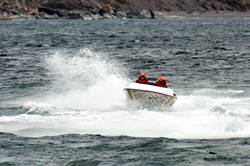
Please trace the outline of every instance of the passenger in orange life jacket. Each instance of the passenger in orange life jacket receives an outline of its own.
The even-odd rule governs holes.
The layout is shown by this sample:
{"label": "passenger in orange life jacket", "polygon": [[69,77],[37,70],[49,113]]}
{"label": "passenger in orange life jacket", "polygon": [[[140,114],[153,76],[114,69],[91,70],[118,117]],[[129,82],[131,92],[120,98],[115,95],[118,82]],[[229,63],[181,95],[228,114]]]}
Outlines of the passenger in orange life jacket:
{"label": "passenger in orange life jacket", "polygon": [[160,76],[156,82],[155,85],[156,86],[167,88],[168,87],[166,83],[167,83],[168,79],[166,77],[162,76]]}
{"label": "passenger in orange life jacket", "polygon": [[138,80],[137,78],[136,83],[144,84],[148,84],[148,79],[146,75],[146,74],[141,72],[141,73],[138,74]]}

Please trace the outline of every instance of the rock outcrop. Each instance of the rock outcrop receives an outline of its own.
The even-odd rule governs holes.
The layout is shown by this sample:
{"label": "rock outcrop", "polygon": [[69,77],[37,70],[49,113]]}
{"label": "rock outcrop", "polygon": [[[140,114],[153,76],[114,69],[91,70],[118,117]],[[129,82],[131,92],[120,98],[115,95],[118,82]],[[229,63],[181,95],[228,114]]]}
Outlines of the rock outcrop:
{"label": "rock outcrop", "polygon": [[0,19],[23,18],[35,17],[36,18],[73,18],[77,19],[86,18],[90,19],[109,18],[156,18],[162,17],[175,14],[188,15],[196,14],[197,15],[203,15],[209,13],[219,14],[230,13],[249,13],[250,9],[250,0],[1,0],[0,5]]}

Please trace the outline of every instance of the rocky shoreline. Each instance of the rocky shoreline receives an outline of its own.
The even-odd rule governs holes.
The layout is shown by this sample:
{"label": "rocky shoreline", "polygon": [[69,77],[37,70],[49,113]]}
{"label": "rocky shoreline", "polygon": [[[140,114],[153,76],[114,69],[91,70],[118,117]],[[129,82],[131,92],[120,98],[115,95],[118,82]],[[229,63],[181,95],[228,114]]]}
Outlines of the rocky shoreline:
{"label": "rocky shoreline", "polygon": [[2,0],[0,3],[0,20],[17,19],[61,19],[99,19],[122,18],[138,18],[142,19],[147,18],[167,18],[173,16],[250,16],[250,0]]}

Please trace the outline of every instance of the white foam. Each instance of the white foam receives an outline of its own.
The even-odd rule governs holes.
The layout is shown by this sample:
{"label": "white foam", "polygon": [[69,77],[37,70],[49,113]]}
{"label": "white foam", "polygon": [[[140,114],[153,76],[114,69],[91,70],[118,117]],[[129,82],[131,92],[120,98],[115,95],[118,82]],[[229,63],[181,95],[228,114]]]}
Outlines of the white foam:
{"label": "white foam", "polygon": [[77,109],[88,110],[103,109],[107,109],[114,106],[124,106],[125,94],[123,93],[123,89],[126,84],[126,79],[119,73],[124,73],[123,69],[117,65],[115,61],[107,59],[104,54],[94,52],[90,49],[86,48],[81,50],[79,54],[73,55],[69,55],[61,53],[59,54],[58,52],[50,57],[46,61],[48,67],[55,79],[54,87],[52,88],[59,89],[59,93],[55,93],[44,98],[42,100],[48,103],[53,105],[72,108]]}
{"label": "white foam", "polygon": [[124,135],[142,137],[161,137],[176,138],[180,139],[185,138],[217,138],[240,137],[249,136],[250,123],[240,118],[206,111],[202,110],[184,110],[173,112],[174,111],[166,112],[161,112],[145,110],[130,111],[128,110],[96,111],[74,111],[70,114],[65,114],[64,110],[59,114],[46,115],[46,116],[34,114],[25,114],[12,117],[0,117],[1,127],[1,131],[10,132],[21,135],[28,136],[36,136],[54,135],[74,133],[87,134],[97,134],[117,136],[118,135]]}
{"label": "white foam", "polygon": [[[92,51],[84,48],[81,52],[75,55],[70,55],[59,52],[49,57],[46,61],[51,77],[54,80],[51,91],[54,93],[37,98],[31,96],[23,105],[23,110],[22,114],[14,116],[0,116],[0,132],[10,132],[25,136],[32,136],[36,137],[41,136],[65,134],[77,133],[82,134],[97,134],[117,136],[124,135],[142,137],[163,137],[183,139],[184,138],[205,138],[209,139],[216,138],[245,137],[250,136],[250,121],[249,117],[250,113],[249,98],[241,98],[229,96],[232,94],[240,94],[245,91],[233,90],[206,90],[194,91],[191,95],[179,94],[176,102],[172,108],[166,111],[152,110],[129,110],[126,106],[126,98],[123,89],[127,83],[127,78],[123,76],[123,69],[119,67],[116,63],[105,58],[103,60],[103,55]],[[214,97],[214,93],[221,94]]]}

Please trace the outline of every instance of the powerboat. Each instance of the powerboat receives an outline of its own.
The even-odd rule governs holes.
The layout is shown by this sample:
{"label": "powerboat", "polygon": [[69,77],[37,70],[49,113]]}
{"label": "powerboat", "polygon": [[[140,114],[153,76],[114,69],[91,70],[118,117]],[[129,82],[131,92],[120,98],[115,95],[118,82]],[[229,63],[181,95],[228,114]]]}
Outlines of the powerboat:
{"label": "powerboat", "polygon": [[170,88],[165,88],[156,86],[152,84],[146,84],[134,83],[130,83],[125,89],[125,90],[127,93],[127,97],[129,105],[139,105],[143,107],[168,107],[172,106],[177,99],[177,97],[173,90]]}

